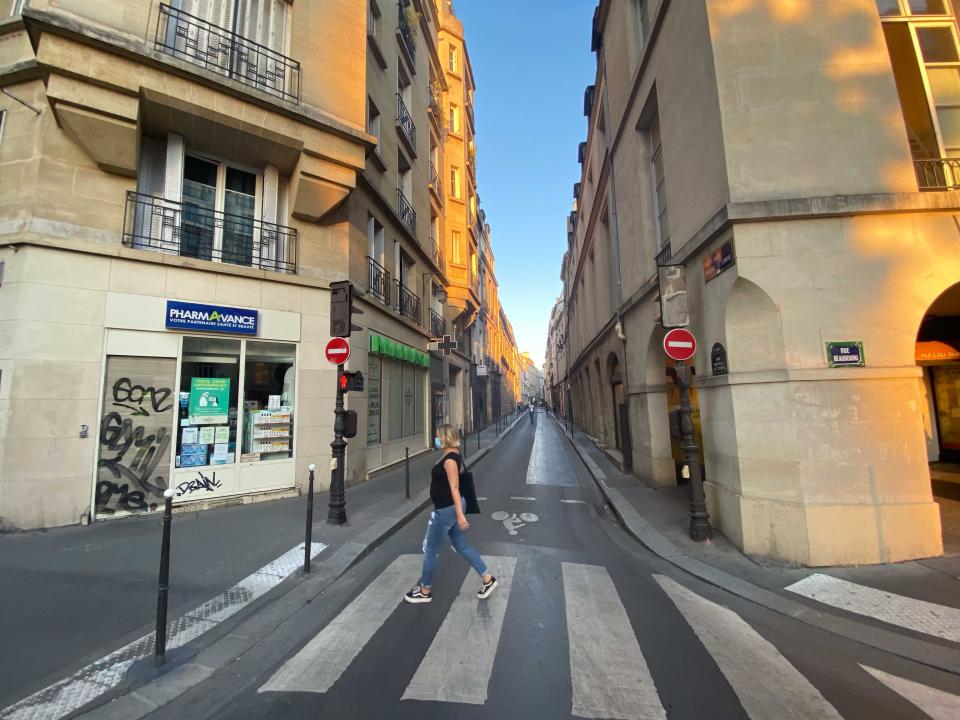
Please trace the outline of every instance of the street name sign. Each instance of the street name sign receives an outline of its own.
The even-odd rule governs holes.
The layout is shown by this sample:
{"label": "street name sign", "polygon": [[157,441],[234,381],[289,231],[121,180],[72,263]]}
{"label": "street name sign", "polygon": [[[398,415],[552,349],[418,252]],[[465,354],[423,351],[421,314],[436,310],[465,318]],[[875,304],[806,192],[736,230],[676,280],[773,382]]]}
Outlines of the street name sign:
{"label": "street name sign", "polygon": [[677,361],[684,361],[693,357],[696,350],[696,340],[693,334],[689,331],[683,328],[676,328],[669,331],[664,337],[663,346],[666,353],[669,357]]}
{"label": "street name sign", "polygon": [[327,360],[331,363],[336,365],[341,364],[345,364],[349,358],[351,353],[350,345],[347,339],[339,337],[333,337],[327,344],[325,348],[325,353]]}

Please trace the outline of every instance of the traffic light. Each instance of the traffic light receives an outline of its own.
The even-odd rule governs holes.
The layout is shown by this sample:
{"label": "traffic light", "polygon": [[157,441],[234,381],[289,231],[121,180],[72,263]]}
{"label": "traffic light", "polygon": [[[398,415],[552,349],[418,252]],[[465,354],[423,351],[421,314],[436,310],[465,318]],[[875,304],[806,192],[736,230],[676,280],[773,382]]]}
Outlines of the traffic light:
{"label": "traffic light", "polygon": [[340,375],[339,381],[340,391],[344,393],[354,391],[363,391],[364,387],[364,379],[361,371],[343,371]]}
{"label": "traffic light", "polygon": [[330,332],[331,337],[350,337],[352,330],[361,330],[362,328],[352,324],[352,314],[362,314],[362,310],[353,307],[353,287],[351,281],[338,281],[331,283]]}

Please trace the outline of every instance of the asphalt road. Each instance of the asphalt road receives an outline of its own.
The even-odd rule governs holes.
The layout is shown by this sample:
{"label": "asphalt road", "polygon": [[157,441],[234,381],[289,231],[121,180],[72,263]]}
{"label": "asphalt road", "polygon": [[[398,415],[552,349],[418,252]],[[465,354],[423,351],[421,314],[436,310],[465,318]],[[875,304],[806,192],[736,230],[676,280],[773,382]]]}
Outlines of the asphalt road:
{"label": "asphalt road", "polygon": [[953,711],[951,696],[960,694],[960,678],[868,648],[765,610],[691,578],[641,548],[619,527],[581,463],[552,421],[540,414],[537,429],[523,422],[475,470],[483,514],[471,517],[470,538],[502,583],[488,600],[477,600],[478,576],[449,548],[442,553],[431,605],[409,605],[401,597],[416,581],[427,512],[400,531],[311,604],[284,623],[263,643],[150,718],[427,718],[773,718],[922,719]]}

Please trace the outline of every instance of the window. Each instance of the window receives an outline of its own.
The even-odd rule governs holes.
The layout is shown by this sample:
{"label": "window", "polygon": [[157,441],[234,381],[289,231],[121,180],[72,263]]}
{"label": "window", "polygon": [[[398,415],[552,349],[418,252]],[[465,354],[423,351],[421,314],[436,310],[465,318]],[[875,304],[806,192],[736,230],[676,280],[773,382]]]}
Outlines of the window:
{"label": "window", "polygon": [[917,16],[946,15],[950,12],[945,0],[876,0],[880,16],[895,16],[912,15]]}
{"label": "window", "polygon": [[0,110],[0,143],[2,143],[5,128],[6,110]]}
{"label": "window", "polygon": [[241,462],[252,462],[291,458],[293,450],[293,416],[295,396],[295,346],[291,344],[250,341],[246,341],[245,347],[244,400],[243,404],[244,418]]}
{"label": "window", "polygon": [[420,367],[406,363],[384,359],[381,361],[385,367],[388,386],[389,403],[388,420],[388,439],[394,440],[415,435],[423,432],[424,388],[424,372]]}
{"label": "window", "polygon": [[367,35],[375,37],[377,33],[377,22],[381,14],[378,6],[375,0],[369,0],[368,4],[367,25]]}
{"label": "window", "polygon": [[21,14],[22,11],[25,4],[26,0],[13,0],[11,6],[10,15],[15,16]]}
{"label": "window", "polygon": [[459,265],[463,263],[462,235],[459,231],[453,230],[451,234],[452,240],[451,239],[452,247],[452,262]]}
{"label": "window", "polygon": [[650,26],[648,4],[648,0],[638,0],[637,11],[641,51],[645,46],[649,38],[650,30]]}
{"label": "window", "polygon": [[461,190],[460,169],[456,167],[451,167],[451,196],[457,199],[462,199]]}
{"label": "window", "polygon": [[381,410],[382,406],[381,387],[382,359],[372,353],[368,357],[368,370],[366,380],[366,386],[368,407],[367,424],[367,447],[381,444]]}
{"label": "window", "polygon": [[664,247],[670,242],[669,225],[667,209],[667,203],[659,116],[655,115],[649,129],[649,136],[654,192],[654,206],[658,237],[658,250]]}
{"label": "window", "polygon": [[368,133],[376,137],[379,142],[381,135],[381,115],[373,100],[368,98],[368,112],[367,129]]}
{"label": "window", "polygon": [[449,111],[449,119],[450,131],[454,133],[459,134],[461,130],[460,127],[460,119],[459,108],[451,103]]}
{"label": "window", "polygon": [[458,49],[455,45],[451,44],[448,47],[448,68],[450,72],[459,73]]}

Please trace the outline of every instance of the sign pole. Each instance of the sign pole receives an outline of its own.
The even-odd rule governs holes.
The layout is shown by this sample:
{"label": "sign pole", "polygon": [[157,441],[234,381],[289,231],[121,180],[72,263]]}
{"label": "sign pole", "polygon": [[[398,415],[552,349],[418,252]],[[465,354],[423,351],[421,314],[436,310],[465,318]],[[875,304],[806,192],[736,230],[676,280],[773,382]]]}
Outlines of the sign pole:
{"label": "sign pole", "polygon": [[346,443],[344,439],[345,421],[345,415],[341,377],[344,371],[344,363],[339,363],[337,373],[337,388],[334,429],[335,439],[331,444],[332,452],[332,459],[329,508],[327,523],[331,525],[342,525],[346,523],[344,474],[344,464]]}
{"label": "sign pole", "polygon": [[694,541],[705,541],[713,537],[706,505],[699,456],[699,448],[695,441],[689,390],[692,378],[690,368],[684,365],[684,361],[678,359],[676,366],[680,400],[681,432],[681,449],[683,453],[684,465],[683,472],[690,482],[689,515],[690,519],[689,534]]}

